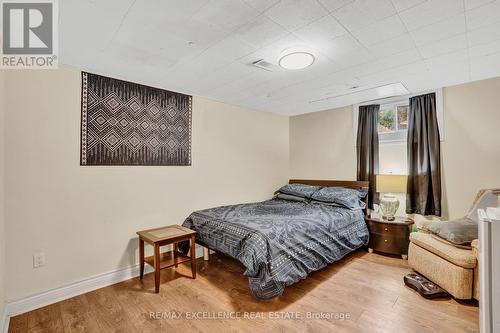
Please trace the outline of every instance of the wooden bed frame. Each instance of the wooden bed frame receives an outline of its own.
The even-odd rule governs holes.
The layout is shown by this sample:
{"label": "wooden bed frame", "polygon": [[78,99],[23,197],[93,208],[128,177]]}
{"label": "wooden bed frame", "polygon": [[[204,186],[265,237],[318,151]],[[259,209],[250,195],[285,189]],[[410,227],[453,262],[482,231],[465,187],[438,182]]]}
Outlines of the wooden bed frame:
{"label": "wooden bed frame", "polygon": [[[337,180],[322,180],[300,179],[290,179],[288,184],[302,184],[318,186],[335,186],[355,189],[360,190],[369,190],[369,181],[359,181]],[[205,262],[209,260],[209,248],[203,247],[204,258]],[[366,205],[364,212],[366,217],[368,214],[368,194],[363,201]]]}

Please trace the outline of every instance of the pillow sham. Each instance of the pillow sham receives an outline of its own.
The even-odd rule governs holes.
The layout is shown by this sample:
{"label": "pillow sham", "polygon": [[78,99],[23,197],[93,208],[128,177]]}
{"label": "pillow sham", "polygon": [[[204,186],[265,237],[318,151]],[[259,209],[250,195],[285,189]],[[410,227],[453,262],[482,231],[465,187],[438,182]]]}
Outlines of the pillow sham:
{"label": "pillow sham", "polygon": [[274,193],[281,193],[285,194],[292,195],[304,198],[310,198],[313,194],[314,192],[318,191],[321,187],[317,186],[301,184],[287,184],[279,189]]}
{"label": "pillow sham", "polygon": [[368,195],[366,190],[359,190],[340,187],[324,187],[312,194],[311,199],[317,201],[331,203],[335,203],[343,206],[350,209],[355,210],[362,209],[366,208],[366,204],[360,200]]}
{"label": "pillow sham", "polygon": [[286,194],[282,193],[278,193],[278,194],[276,197],[276,198],[284,200],[293,201],[299,201],[297,202],[307,201],[307,199],[305,198],[293,195]]}
{"label": "pillow sham", "polygon": [[459,245],[465,245],[470,244],[473,240],[478,238],[478,224],[473,220],[467,217],[463,217],[458,219],[452,220],[445,222],[441,221],[437,222],[433,222],[427,225],[426,229],[437,236],[442,238],[454,244]]}

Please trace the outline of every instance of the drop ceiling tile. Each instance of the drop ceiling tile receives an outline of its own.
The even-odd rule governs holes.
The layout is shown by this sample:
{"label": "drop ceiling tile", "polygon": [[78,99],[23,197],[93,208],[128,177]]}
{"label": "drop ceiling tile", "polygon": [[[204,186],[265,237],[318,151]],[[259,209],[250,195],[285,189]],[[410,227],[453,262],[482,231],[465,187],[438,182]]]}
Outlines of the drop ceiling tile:
{"label": "drop ceiling tile", "polygon": [[273,65],[278,66],[278,61],[284,50],[294,47],[300,46],[311,47],[311,46],[305,43],[293,35],[289,34],[260,49],[238,60],[240,62],[244,64],[249,64],[253,62],[258,60],[263,59],[273,64]]}
{"label": "drop ceiling tile", "polygon": [[[128,11],[127,16],[132,15],[141,16],[145,20],[142,22],[146,23],[150,19],[157,19],[162,18],[171,22],[176,20],[180,25],[186,20],[190,18],[199,10],[203,7],[208,4],[209,0],[182,1],[174,0],[135,0],[132,7]],[[99,2],[105,3],[109,1],[100,1]],[[92,3],[97,1],[88,1]],[[176,15],[168,15],[172,13]]]}
{"label": "drop ceiling tile", "polygon": [[473,30],[468,31],[467,34],[470,47],[471,46],[492,42],[500,38],[500,22],[498,22],[493,24]]}
{"label": "drop ceiling tile", "polygon": [[467,26],[468,29],[472,30],[500,21],[500,1],[494,1],[482,6],[473,9],[466,12]]}
{"label": "drop ceiling tile", "polygon": [[426,68],[420,74],[408,76],[404,78],[402,83],[405,85],[410,92],[415,93],[424,92],[433,89],[439,88],[439,86],[435,85],[433,81],[429,81],[429,75]]}
{"label": "drop ceiling tile", "polygon": [[65,47],[59,49],[59,63],[69,64],[74,65],[84,66],[88,68],[92,68],[93,66],[100,57],[101,51],[91,48],[86,48],[81,44],[73,42],[67,42],[69,43],[64,43]]}
{"label": "drop ceiling tile", "polygon": [[245,99],[254,94],[259,89],[258,84],[262,81],[261,77],[255,74],[253,74],[248,76],[242,77],[226,84],[222,84],[214,87],[216,88],[210,92],[210,96],[223,100],[229,96],[232,96],[241,100]]}
{"label": "drop ceiling tile", "polygon": [[235,32],[241,39],[251,44],[259,47],[263,47],[283,37],[289,33],[285,29],[268,18],[262,15],[254,20],[243,25]]}
{"label": "drop ceiling tile", "polygon": [[421,57],[417,49],[410,49],[403,52],[391,55],[377,61],[379,63],[384,64],[384,68],[392,68],[401,67],[407,64],[410,64],[421,60]]}
{"label": "drop ceiling tile", "polygon": [[[299,86],[303,87],[301,91],[322,91],[328,87],[335,85],[340,85],[347,88],[348,87],[359,85],[359,80],[355,76],[351,70],[345,70],[337,71],[333,73],[323,73],[311,80],[301,82],[292,86]],[[293,96],[297,97],[301,96],[297,94],[293,94]]]}
{"label": "drop ceiling tile", "polygon": [[397,11],[400,12],[409,9],[418,5],[428,0],[396,0],[392,2],[396,8]]}
{"label": "drop ceiling tile", "polygon": [[[421,60],[402,66],[391,68],[383,72],[379,73],[371,74],[366,76],[360,77],[360,81],[367,85],[381,85],[383,84],[400,82],[404,84],[409,80],[413,80],[417,77],[421,77],[426,78],[428,75],[427,66],[423,60]],[[426,82],[429,84],[429,81]]]}
{"label": "drop ceiling tile", "polygon": [[350,67],[367,62],[375,58],[369,53],[356,39],[349,34],[348,34],[330,40],[322,46],[321,51],[331,60],[342,68]]}
{"label": "drop ceiling tile", "polygon": [[455,83],[463,83],[470,79],[469,62],[469,58],[467,50],[451,53],[428,59],[424,60],[428,67],[430,76],[429,77],[430,82],[434,82],[438,86],[445,86]]}
{"label": "drop ceiling tile", "polygon": [[441,71],[436,71],[429,76],[429,82],[431,82],[437,87],[447,87],[461,84],[466,83],[471,81],[470,71],[466,70],[458,71],[454,69],[448,69]]}
{"label": "drop ceiling tile", "polygon": [[[121,28],[117,33],[113,41],[115,43],[121,47],[128,47],[131,49],[142,49],[146,53],[152,53],[162,57],[163,60],[171,62],[172,65],[181,61],[185,61],[198,55],[208,47],[209,40],[212,44],[218,39],[214,38],[196,39],[200,42],[192,42],[194,39],[183,39],[180,34],[174,35],[164,33],[161,38],[158,38],[158,29],[160,26],[156,24],[149,25],[145,24],[141,25],[137,22],[129,19],[124,22]],[[218,37],[218,34],[213,35]],[[191,37],[195,37],[193,34]]]}
{"label": "drop ceiling tile", "polygon": [[466,0],[464,1],[465,5],[465,10],[469,10],[474,8],[479,7],[492,2],[496,0]]}
{"label": "drop ceiling tile", "polygon": [[[151,32],[152,36],[161,42],[163,38],[166,39],[170,36],[173,36],[178,39],[182,39],[192,47],[204,49],[227,36],[228,32],[225,30],[212,23],[207,23],[192,19],[186,20],[181,24],[177,24],[170,22],[163,18],[161,22],[153,26],[153,28],[157,28],[156,33]],[[134,29],[141,30],[143,26],[141,23],[136,23],[130,28]],[[160,36],[158,30],[162,32]]]}
{"label": "drop ceiling tile", "polygon": [[441,40],[443,40],[459,34],[465,33],[466,31],[465,19],[463,13],[444,20],[409,32],[418,46]]}
{"label": "drop ceiling tile", "polygon": [[248,4],[248,5],[262,13],[263,12],[276,4],[282,0],[244,0],[244,2]]}
{"label": "drop ceiling tile", "polygon": [[500,53],[491,54],[486,56],[471,58],[470,67],[471,65],[471,80],[476,80],[494,77],[500,76]]}
{"label": "drop ceiling tile", "polygon": [[218,42],[206,50],[201,56],[209,55],[215,57],[217,57],[233,61],[252,53],[256,51],[259,48],[242,40],[238,35],[233,34],[229,36]]}
{"label": "drop ceiling tile", "polygon": [[500,56],[500,39],[490,43],[478,44],[480,45],[473,46],[469,48],[469,54],[470,58],[482,57],[497,54]]}
{"label": "drop ceiling tile", "polygon": [[469,63],[464,62],[463,64],[457,64],[453,66],[437,67],[429,67],[427,78],[429,87],[429,89],[439,87],[445,87],[449,86],[463,83],[471,81],[470,76]]}
{"label": "drop ceiling tile", "polygon": [[[273,78],[263,85],[267,85],[268,95],[270,99],[283,98],[293,96],[300,96],[307,93],[308,89],[314,90],[318,89],[314,82],[328,71],[327,67],[328,63],[323,59],[319,58],[308,70],[294,71],[287,71],[285,70],[273,73]],[[300,89],[292,94],[291,92],[294,88]],[[297,88],[304,86],[306,89]]]}
{"label": "drop ceiling tile", "polygon": [[[289,89],[296,86],[302,86],[307,87],[300,92],[292,95],[294,96],[298,96],[306,94],[310,90],[317,90],[320,85],[321,81],[316,84],[315,85],[315,81],[322,77],[325,73],[329,72],[325,69],[320,69],[323,67],[319,66],[313,71],[309,72],[305,71],[299,75],[297,75],[294,73],[290,73],[290,75],[280,77],[279,79],[275,81],[277,88],[270,94],[275,97],[277,95],[285,93],[284,97],[288,96],[288,97],[292,96],[291,94],[287,94],[283,90],[284,88]],[[336,75],[334,71],[329,75]],[[329,83],[328,81],[325,82]]]}
{"label": "drop ceiling tile", "polygon": [[344,35],[348,32],[340,25],[336,19],[329,15],[327,15],[320,19],[310,24],[299,29],[294,31],[293,34],[302,40],[315,48],[320,49],[332,39]]}
{"label": "drop ceiling tile", "polygon": [[378,43],[367,47],[370,53],[374,54],[378,58],[384,57],[411,49],[415,47],[415,44],[411,36],[407,33],[395,38]]}
{"label": "drop ceiling tile", "polygon": [[257,10],[251,7],[241,0],[209,0],[209,2],[198,10],[192,17],[192,19],[211,24],[215,24],[227,30],[232,31],[253,20],[260,14]]}
{"label": "drop ceiling tile", "polygon": [[[171,8],[181,11],[180,15],[166,15],[162,14],[170,8],[161,2],[139,0],[129,11],[115,37],[115,41],[120,44],[127,45],[133,48],[142,48],[147,51],[163,55],[169,59],[176,62],[190,58],[199,54],[208,47],[221,40],[230,33],[229,32],[212,23],[203,22],[199,20],[187,18],[195,12],[197,7],[185,7],[180,4],[175,5]],[[208,1],[200,1],[201,4]]]}
{"label": "drop ceiling tile", "polygon": [[265,15],[288,30],[291,31],[295,30],[312,22],[324,16],[328,13],[316,0],[283,0],[266,11]]}
{"label": "drop ceiling tile", "polygon": [[351,32],[363,45],[368,46],[376,44],[381,42],[385,40],[391,39],[406,33],[406,29],[400,19],[398,15],[393,15],[393,16],[383,19],[366,27],[356,31]]}
{"label": "drop ceiling tile", "polygon": [[421,56],[416,48],[388,56],[374,61],[357,66],[350,70],[358,77],[364,76],[377,73],[382,73],[391,69],[399,67],[413,63],[421,60]]}
{"label": "drop ceiling tile", "polygon": [[309,96],[314,95],[312,92],[317,92],[323,89],[309,89],[309,85],[306,83],[299,83],[297,84],[280,89],[278,89],[266,95],[266,101],[270,103],[280,101],[286,101],[297,100],[297,99],[301,100],[305,100],[309,99]]}
{"label": "drop ceiling tile", "polygon": [[356,0],[319,0],[320,3],[330,12],[337,10],[344,6],[354,2]]}
{"label": "drop ceiling tile", "polygon": [[380,0],[376,1],[370,0],[357,0],[348,4],[333,12],[332,15],[339,20],[340,23],[350,31],[353,31],[361,29],[382,19],[396,14],[396,11],[390,0]]}
{"label": "drop ceiling tile", "polygon": [[170,80],[185,82],[194,82],[207,76],[212,75],[215,71],[223,69],[232,63],[232,62],[225,58],[210,54],[203,54],[187,61],[183,61],[169,68],[168,75]]}
{"label": "drop ceiling tile", "polygon": [[[157,82],[161,75],[167,72],[172,65],[171,61],[152,53],[145,51],[141,48],[135,48],[112,41],[106,49],[106,52],[102,52],[96,61],[95,66],[100,73],[111,74],[115,77],[121,78],[130,75],[136,82],[149,85],[153,85],[152,81]],[[123,71],[125,67],[127,70]]]}
{"label": "drop ceiling tile", "polygon": [[455,16],[464,11],[462,0],[429,0],[407,10],[402,11],[399,15],[409,30],[414,30],[443,20]]}
{"label": "drop ceiling tile", "polygon": [[466,34],[461,34],[456,36],[435,42],[419,46],[420,52],[424,58],[430,58],[438,56],[444,54],[457,51],[466,49],[468,47],[467,38]]}
{"label": "drop ceiling tile", "polygon": [[238,62],[234,62],[219,69],[217,69],[206,76],[198,79],[197,81],[192,84],[198,86],[200,90],[211,91],[218,87],[229,85],[233,82],[252,75],[260,69],[258,69],[249,65],[245,65]]}
{"label": "drop ceiling tile", "polygon": [[[123,1],[119,0],[112,0],[105,2],[90,2],[78,0],[67,0],[60,3],[60,11],[65,14],[60,16],[60,26],[64,28],[59,29],[60,37],[60,62],[71,64],[89,63],[94,61],[100,52],[104,50],[111,41],[122,20],[128,9],[133,2],[132,0]],[[92,17],[92,24],[88,24],[88,17]]]}

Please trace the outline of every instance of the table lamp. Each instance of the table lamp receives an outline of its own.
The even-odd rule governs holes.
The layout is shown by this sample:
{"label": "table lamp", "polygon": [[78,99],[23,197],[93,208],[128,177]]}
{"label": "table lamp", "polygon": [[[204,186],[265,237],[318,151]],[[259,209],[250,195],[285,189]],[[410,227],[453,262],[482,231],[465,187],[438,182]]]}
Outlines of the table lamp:
{"label": "table lamp", "polygon": [[407,177],[406,175],[395,175],[390,174],[386,175],[376,175],[376,191],[380,193],[384,193],[380,200],[380,208],[383,215],[383,219],[390,221],[395,220],[394,214],[395,215],[400,205],[398,198],[392,193],[406,193]]}

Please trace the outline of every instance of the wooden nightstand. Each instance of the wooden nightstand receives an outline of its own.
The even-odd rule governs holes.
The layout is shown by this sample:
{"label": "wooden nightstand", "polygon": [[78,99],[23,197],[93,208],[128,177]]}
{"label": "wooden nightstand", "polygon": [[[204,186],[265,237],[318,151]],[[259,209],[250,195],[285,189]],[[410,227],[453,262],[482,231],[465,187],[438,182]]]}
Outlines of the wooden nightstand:
{"label": "wooden nightstand", "polygon": [[409,236],[411,231],[411,227],[414,223],[413,219],[397,217],[394,221],[388,221],[377,218],[365,217],[366,222],[370,233],[370,238],[368,246],[368,250],[371,254],[373,250],[385,253],[401,255],[403,259],[407,259],[409,243]]}
{"label": "wooden nightstand", "polygon": [[[192,278],[196,279],[195,236],[196,232],[190,229],[177,225],[170,225],[170,226],[140,231],[137,232],[139,239],[140,273],[140,279],[142,279],[144,274],[144,264],[147,263],[155,268],[155,293],[159,293],[160,279],[160,270],[171,267],[177,267],[179,263],[187,262],[191,262]],[[183,241],[190,241],[190,256],[185,255],[178,250],[178,243]],[[154,255],[149,257],[144,257],[144,245],[145,241],[154,247]],[[173,243],[173,251],[170,253],[160,253],[160,247]]]}

